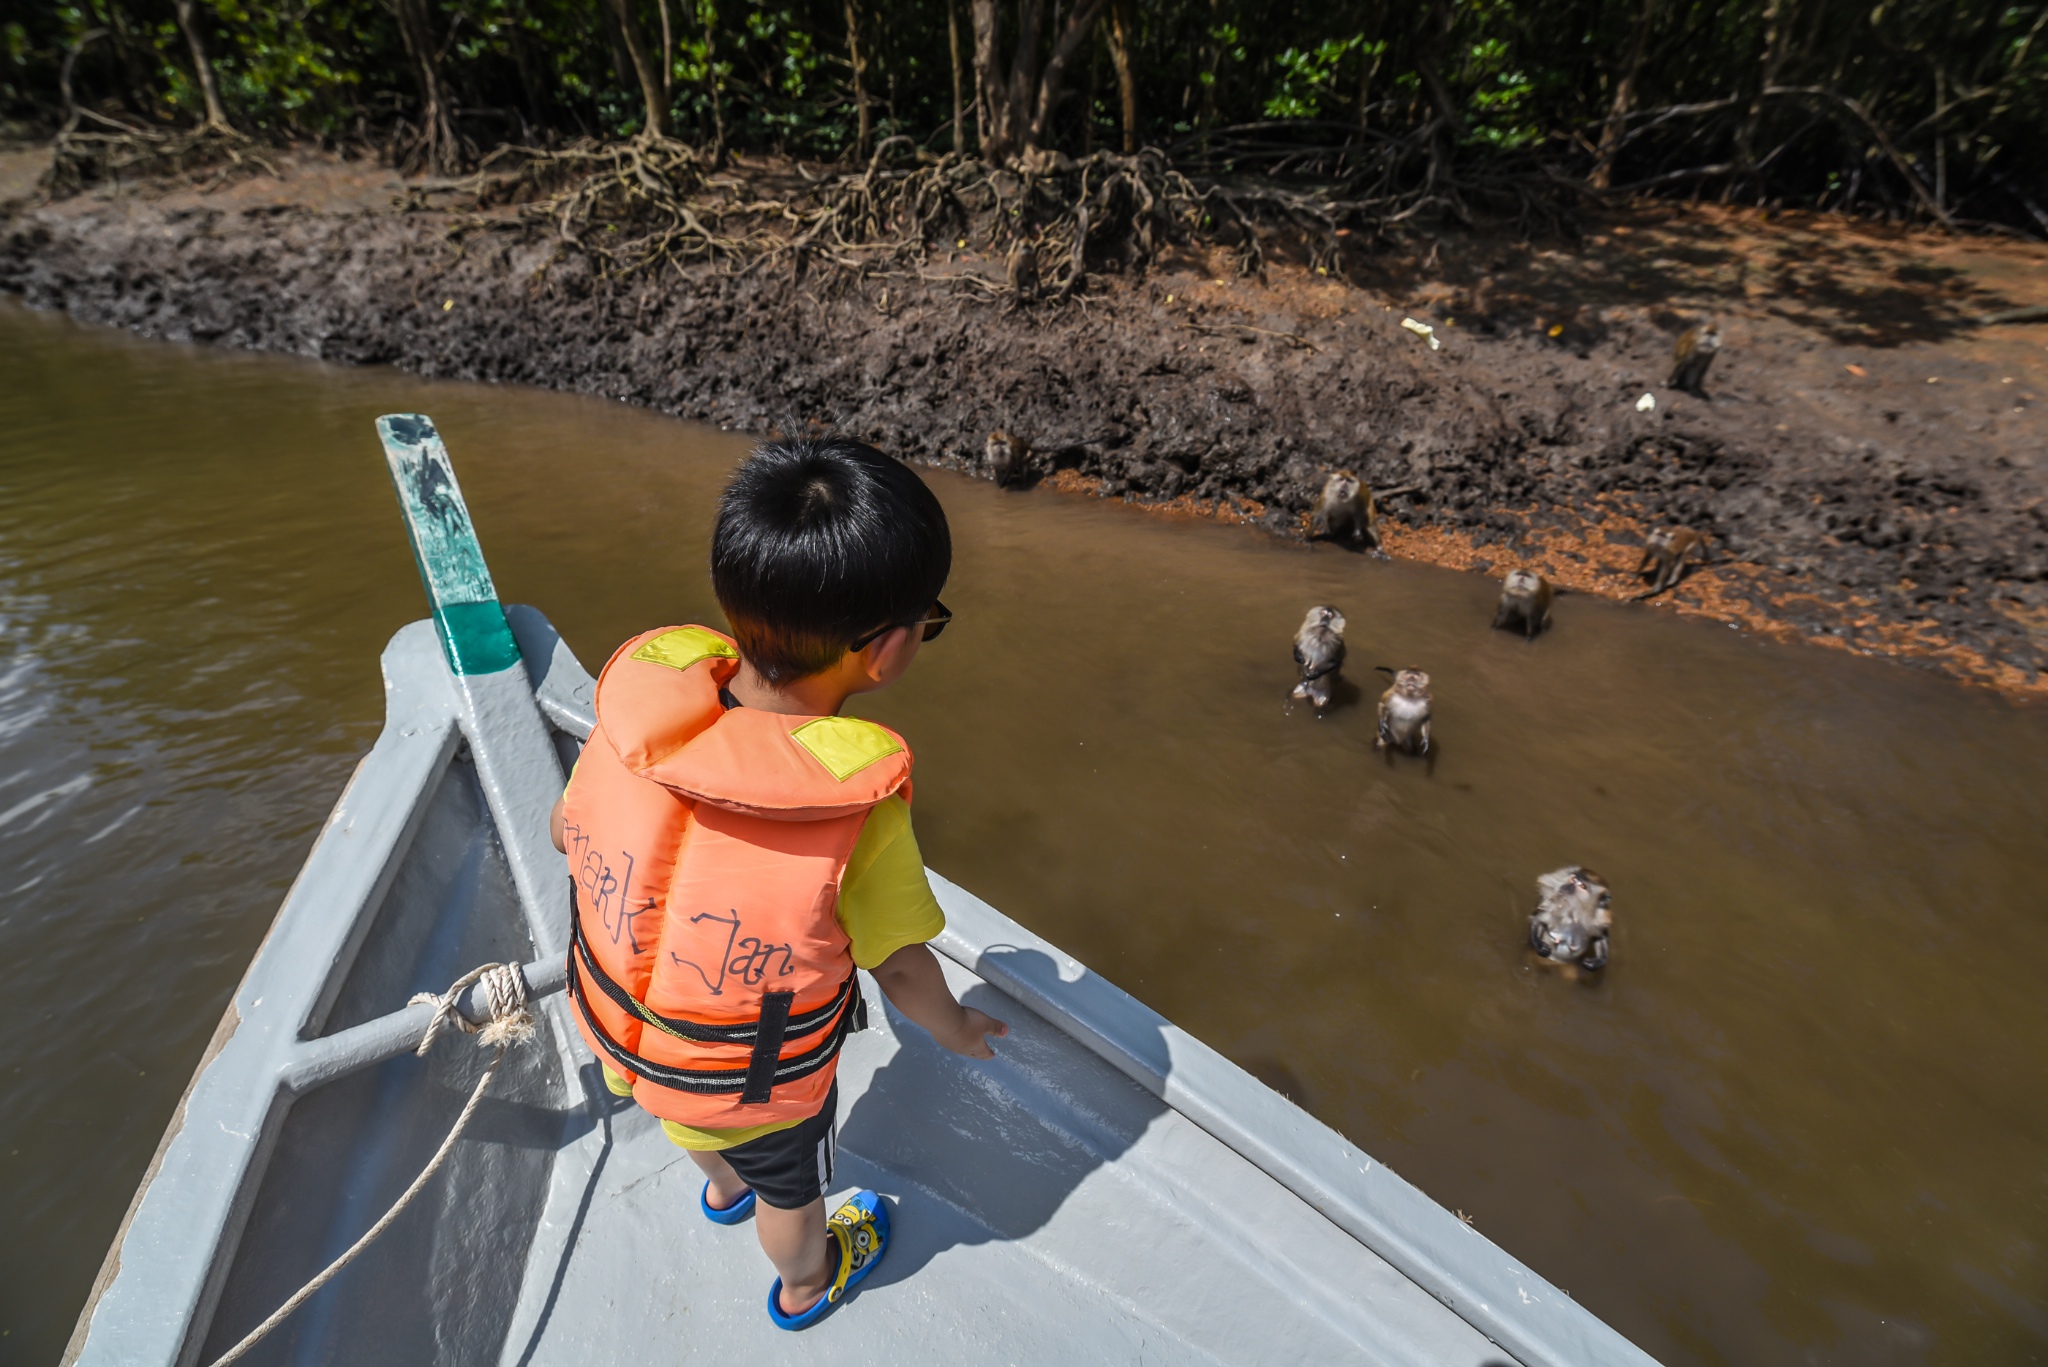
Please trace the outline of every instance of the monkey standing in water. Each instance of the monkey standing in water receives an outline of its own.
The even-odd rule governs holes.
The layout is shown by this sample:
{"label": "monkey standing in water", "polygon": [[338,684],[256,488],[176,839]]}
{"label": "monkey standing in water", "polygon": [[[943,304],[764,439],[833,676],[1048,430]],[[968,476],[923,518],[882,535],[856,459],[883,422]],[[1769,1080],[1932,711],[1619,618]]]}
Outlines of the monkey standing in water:
{"label": "monkey standing in water", "polygon": [[1327,477],[1310,516],[1310,539],[1326,539],[1374,550],[1380,549],[1381,543],[1376,524],[1376,510],[1370,489],[1350,470],[1336,470]]}
{"label": "monkey standing in water", "polygon": [[1706,559],[1705,539],[1698,533],[1686,527],[1654,530],[1648,537],[1643,557],[1635,573],[1650,580],[1651,588],[1633,597],[1635,602],[1654,597],[1675,586],[1685,575],[1688,557],[1695,557],[1703,564]]}
{"label": "monkey standing in water", "polygon": [[1705,376],[1721,346],[1721,337],[1717,326],[1709,321],[1682,332],[1674,347],[1674,366],[1666,386],[1705,398],[1702,387]]}
{"label": "monkey standing in water", "polygon": [[985,446],[985,456],[996,483],[1002,488],[1021,483],[1028,476],[1031,447],[1023,439],[1001,431],[990,433]]}
{"label": "monkey standing in water", "polygon": [[1579,866],[1569,866],[1538,877],[1539,905],[1530,917],[1529,942],[1537,954],[1549,962],[1597,971],[1607,962],[1611,921],[1611,893],[1598,874]]}
{"label": "monkey standing in water", "polygon": [[1301,681],[1292,691],[1292,697],[1309,701],[1319,715],[1330,703],[1345,655],[1343,636],[1346,624],[1344,616],[1333,606],[1320,606],[1310,609],[1294,638],[1293,657],[1301,672]]}
{"label": "monkey standing in water", "polygon": [[1376,748],[1396,748],[1412,755],[1426,755],[1430,748],[1431,699],[1429,674],[1418,670],[1402,669],[1397,671],[1385,666],[1377,666],[1378,671],[1391,675],[1392,683],[1379,700]]}
{"label": "monkey standing in water", "polygon": [[1496,616],[1492,624],[1494,629],[1519,629],[1530,640],[1548,625],[1555,590],[1547,580],[1533,571],[1517,568],[1506,576]]}

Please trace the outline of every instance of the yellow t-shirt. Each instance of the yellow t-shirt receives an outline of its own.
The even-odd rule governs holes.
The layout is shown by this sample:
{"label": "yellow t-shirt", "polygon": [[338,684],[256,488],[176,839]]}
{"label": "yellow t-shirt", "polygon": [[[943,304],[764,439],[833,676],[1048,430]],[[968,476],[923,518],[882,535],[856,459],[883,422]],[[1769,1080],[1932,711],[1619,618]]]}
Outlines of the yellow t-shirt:
{"label": "yellow t-shirt", "polygon": [[[851,942],[851,955],[858,968],[873,969],[905,946],[927,942],[943,931],[945,919],[929,884],[911,823],[909,805],[898,795],[878,803],[864,824],[843,875],[836,916]],[[663,1120],[664,1133],[679,1146],[699,1151],[729,1148],[801,1122],[800,1118],[744,1128],[699,1129]],[[606,1085],[616,1094],[629,1096],[631,1089],[624,1077],[605,1066]]]}

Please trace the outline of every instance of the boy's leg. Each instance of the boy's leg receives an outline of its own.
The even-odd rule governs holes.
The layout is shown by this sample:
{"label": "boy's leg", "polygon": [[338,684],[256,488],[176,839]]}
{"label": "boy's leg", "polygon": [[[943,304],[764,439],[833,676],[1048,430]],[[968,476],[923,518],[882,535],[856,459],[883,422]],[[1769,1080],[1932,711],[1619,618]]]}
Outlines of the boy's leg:
{"label": "boy's leg", "polygon": [[[796,1210],[779,1209],[763,1201],[756,1203],[755,1218],[760,1244],[782,1279],[781,1305],[784,1312],[793,1315],[811,1307],[830,1285],[831,1275],[823,1195]],[[749,1188],[719,1152],[690,1150],[688,1154],[710,1184],[710,1202],[715,1208],[726,1209],[741,1199]]]}
{"label": "boy's leg", "polygon": [[[736,1192],[750,1188],[757,1196],[754,1219],[760,1244],[781,1277],[780,1307],[784,1314],[798,1314],[814,1305],[830,1286],[835,1267],[826,1226],[824,1196],[831,1183],[836,1151],[837,1087],[835,1083],[818,1112],[795,1126],[766,1135],[718,1153],[691,1153],[709,1179],[715,1174],[710,1160],[735,1175]],[[714,1200],[721,1200],[720,1188],[714,1184]]]}
{"label": "boy's leg", "polygon": [[742,1199],[748,1190],[748,1186],[718,1151],[685,1150],[705,1177],[709,1186],[709,1202],[714,1209],[727,1210]]}
{"label": "boy's leg", "polygon": [[832,1274],[823,1196],[793,1211],[774,1207],[764,1201],[757,1203],[755,1219],[760,1244],[781,1277],[780,1307],[785,1314],[797,1314],[813,1306],[829,1287]]}

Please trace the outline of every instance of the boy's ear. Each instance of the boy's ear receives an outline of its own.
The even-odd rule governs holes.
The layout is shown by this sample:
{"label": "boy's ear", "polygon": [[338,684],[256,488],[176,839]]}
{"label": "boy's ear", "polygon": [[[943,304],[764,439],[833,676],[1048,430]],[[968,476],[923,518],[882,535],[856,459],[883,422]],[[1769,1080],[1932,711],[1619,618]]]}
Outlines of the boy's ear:
{"label": "boy's ear", "polygon": [[879,682],[889,677],[897,664],[901,654],[909,648],[911,635],[921,627],[895,627],[878,637],[859,653],[863,673],[872,680]]}

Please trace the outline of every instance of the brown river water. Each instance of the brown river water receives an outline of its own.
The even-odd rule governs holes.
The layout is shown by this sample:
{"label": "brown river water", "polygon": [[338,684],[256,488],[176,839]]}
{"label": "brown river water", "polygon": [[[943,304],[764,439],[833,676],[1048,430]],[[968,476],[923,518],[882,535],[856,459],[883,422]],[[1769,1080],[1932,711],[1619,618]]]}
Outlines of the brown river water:
{"label": "brown river water", "polygon": [[[1559,599],[1556,629],[1533,645],[1491,630],[1489,579],[1282,543],[1255,532],[928,472],[955,525],[954,626],[899,687],[856,707],[905,731],[918,749],[917,823],[928,861],[1282,1089],[1671,1364],[2023,1363],[2048,1359],[2048,713],[1873,659],[1758,642],[1723,626],[1577,596]],[[148,342],[0,305],[0,1190],[0,1362],[54,1362],[132,1191],[218,1015],[382,711],[377,651],[424,607],[370,423],[381,411],[429,411],[449,440],[503,596],[545,609],[589,666],[647,625],[718,618],[703,571],[712,496],[745,442],[608,402]],[[1536,967],[1521,947],[1536,874],[1573,861],[1599,869],[1615,890],[1614,960],[1595,984]],[[1340,605],[1365,701],[1320,720],[1289,707],[1289,637],[1308,605]],[[1386,764],[1370,747],[1373,664],[1425,667],[1435,679],[1437,759]]]}

